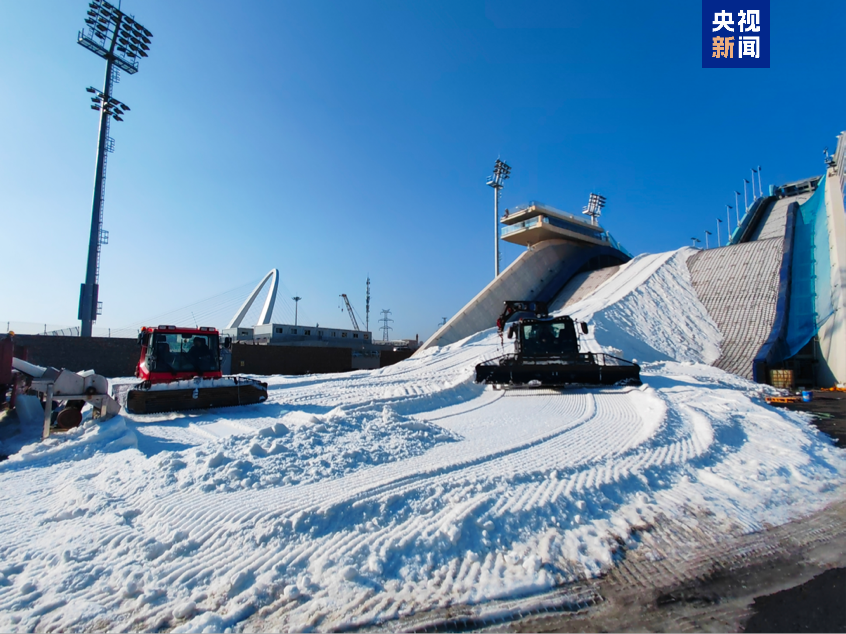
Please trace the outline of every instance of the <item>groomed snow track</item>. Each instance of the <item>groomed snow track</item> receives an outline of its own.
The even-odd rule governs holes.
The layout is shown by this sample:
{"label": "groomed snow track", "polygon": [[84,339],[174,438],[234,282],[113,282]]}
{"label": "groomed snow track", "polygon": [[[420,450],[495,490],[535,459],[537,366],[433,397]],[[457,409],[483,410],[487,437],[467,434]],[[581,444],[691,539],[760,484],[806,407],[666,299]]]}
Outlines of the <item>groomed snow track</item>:
{"label": "groomed snow track", "polygon": [[[645,385],[636,389],[494,391],[473,383],[474,364],[503,352],[492,329],[380,370],[314,377],[269,377],[269,403],[232,410],[120,417],[30,446],[0,464],[0,507],[17,511],[0,515],[0,631],[103,630],[244,631],[337,630],[381,624],[438,609],[462,610],[518,598],[521,611],[542,605],[546,594],[615,569],[622,552],[637,553],[646,533],[659,523],[703,516],[727,535],[742,536],[813,512],[838,497],[846,475],[846,456],[799,416],[775,410],[761,402],[762,387],[708,365],[719,356],[719,334],[693,291],[686,262],[693,250],[638,257],[566,310],[597,325],[586,345],[592,349],[637,352]],[[677,539],[687,550],[708,539],[693,530]],[[572,605],[591,601],[589,591]]]}

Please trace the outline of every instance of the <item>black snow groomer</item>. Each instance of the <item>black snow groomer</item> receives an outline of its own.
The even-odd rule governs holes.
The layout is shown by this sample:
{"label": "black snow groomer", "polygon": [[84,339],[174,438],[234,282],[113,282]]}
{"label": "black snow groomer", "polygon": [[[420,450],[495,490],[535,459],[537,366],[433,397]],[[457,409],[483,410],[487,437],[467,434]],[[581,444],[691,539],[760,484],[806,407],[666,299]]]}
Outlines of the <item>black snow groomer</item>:
{"label": "black snow groomer", "polygon": [[476,382],[504,386],[552,387],[577,384],[590,385],[640,385],[640,367],[635,363],[603,353],[580,352],[576,324],[585,335],[589,332],[585,322],[576,322],[570,316],[550,317],[545,302],[506,301],[503,312],[497,320],[497,327],[501,338],[508,319],[518,313],[529,314],[508,326],[508,339],[515,338],[515,352],[478,364],[475,369]]}

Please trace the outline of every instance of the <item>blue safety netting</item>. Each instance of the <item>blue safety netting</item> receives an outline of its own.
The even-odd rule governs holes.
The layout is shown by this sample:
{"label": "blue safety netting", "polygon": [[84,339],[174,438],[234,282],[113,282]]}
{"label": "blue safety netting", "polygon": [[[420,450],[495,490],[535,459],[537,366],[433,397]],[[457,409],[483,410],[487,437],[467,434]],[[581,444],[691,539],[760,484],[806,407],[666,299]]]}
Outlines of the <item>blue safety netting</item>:
{"label": "blue safety netting", "polygon": [[812,197],[800,206],[795,221],[792,261],[791,288],[788,315],[786,342],[788,350],[784,358],[790,358],[802,349],[817,333],[820,327],[833,313],[828,225],[825,201],[825,189],[826,179],[824,176]]}

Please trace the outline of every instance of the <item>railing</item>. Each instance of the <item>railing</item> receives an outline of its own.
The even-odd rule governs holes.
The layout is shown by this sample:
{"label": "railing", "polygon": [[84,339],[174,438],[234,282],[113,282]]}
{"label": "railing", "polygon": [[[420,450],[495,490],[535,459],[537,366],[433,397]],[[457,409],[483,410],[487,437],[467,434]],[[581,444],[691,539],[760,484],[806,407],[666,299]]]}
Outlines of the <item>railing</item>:
{"label": "railing", "polygon": [[846,132],[842,132],[838,137],[838,142],[834,157],[834,163],[835,175],[840,179],[841,193],[846,192]]}
{"label": "railing", "polygon": [[527,229],[538,226],[542,223],[542,217],[537,217],[512,225],[502,227],[501,232],[501,237],[505,236],[520,230]]}
{"label": "railing", "polygon": [[49,336],[73,336],[77,337],[80,336],[80,327],[70,327],[51,331],[46,333]]}
{"label": "railing", "polygon": [[528,203],[515,207],[512,213],[516,213],[534,207],[568,217],[581,222],[585,222],[585,221],[569,213],[538,201],[529,201]]}
{"label": "railing", "polygon": [[605,234],[606,233],[598,229],[594,230],[578,225],[573,225],[554,217],[543,217],[543,222],[547,224],[589,237],[594,238],[592,239],[607,241]]}

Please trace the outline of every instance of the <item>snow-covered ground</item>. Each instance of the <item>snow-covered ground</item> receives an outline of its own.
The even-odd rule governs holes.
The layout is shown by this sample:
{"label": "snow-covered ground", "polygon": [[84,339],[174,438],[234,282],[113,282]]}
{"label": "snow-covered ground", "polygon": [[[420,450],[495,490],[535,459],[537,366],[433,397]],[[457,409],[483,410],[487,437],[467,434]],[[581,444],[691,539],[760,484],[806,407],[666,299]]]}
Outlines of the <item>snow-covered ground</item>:
{"label": "snow-covered ground", "polygon": [[269,377],[270,401],[254,406],[177,414],[118,417],[23,447],[0,466],[0,631],[71,629],[218,631],[227,629],[324,630],[387,620],[433,607],[532,594],[612,566],[620,545],[637,548],[636,531],[646,529],[657,515],[672,516],[693,508],[704,509],[724,523],[727,532],[751,531],[808,513],[827,503],[846,480],[846,455],[800,416],[766,406],[760,398],[765,388],[707,365],[719,356],[719,333],[691,289],[685,261],[690,250],[639,257],[568,312],[595,325],[586,346],[616,351],[643,364],[642,388],[496,391],[473,383],[474,364],[502,353],[493,329],[380,370],[304,377]]}

